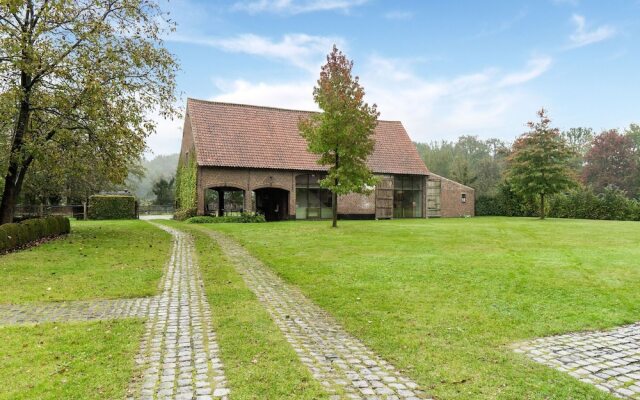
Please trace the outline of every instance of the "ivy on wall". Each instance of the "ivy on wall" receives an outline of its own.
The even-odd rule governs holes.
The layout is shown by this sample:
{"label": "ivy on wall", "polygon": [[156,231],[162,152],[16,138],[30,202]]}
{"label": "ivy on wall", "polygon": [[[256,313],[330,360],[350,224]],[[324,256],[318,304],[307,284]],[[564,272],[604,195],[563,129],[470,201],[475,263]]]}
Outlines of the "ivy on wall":
{"label": "ivy on wall", "polygon": [[196,158],[187,156],[188,158],[179,162],[176,174],[175,187],[176,192],[175,195],[177,209],[176,216],[184,214],[190,216],[195,215],[196,211],[197,198],[196,195],[196,171],[197,169],[195,159]]}

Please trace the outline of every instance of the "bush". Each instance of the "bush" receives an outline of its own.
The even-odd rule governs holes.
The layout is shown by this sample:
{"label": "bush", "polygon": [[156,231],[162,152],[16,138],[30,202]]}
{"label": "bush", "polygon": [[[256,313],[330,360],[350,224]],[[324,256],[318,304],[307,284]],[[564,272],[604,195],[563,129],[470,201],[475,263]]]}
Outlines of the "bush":
{"label": "bush", "polygon": [[514,192],[508,183],[503,183],[499,185],[497,194],[492,196],[480,196],[476,199],[475,210],[477,216],[533,216],[538,214],[538,207],[535,201],[531,201],[520,195]]}
{"label": "bush", "polygon": [[224,216],[220,217],[204,216],[200,216],[192,217],[186,220],[186,223],[198,224],[207,223],[258,223],[267,222],[262,214],[247,213],[243,213],[238,216]]}
{"label": "bush", "polygon": [[581,188],[562,194],[554,196],[550,201],[549,216],[559,218],[597,219],[610,220],[640,220],[640,202],[627,197],[624,192],[613,187],[607,187],[603,193],[597,194],[590,188]]}
{"label": "bush", "polygon": [[191,208],[187,209],[183,209],[177,210],[174,214],[174,219],[179,221],[183,221],[196,216],[197,212],[198,211],[194,208]]}
{"label": "bush", "polygon": [[50,216],[45,218],[31,219],[18,223],[13,223],[0,225],[0,253],[2,253],[23,247],[41,239],[66,234],[70,232],[70,223],[69,219],[61,216]]}
{"label": "bush", "polygon": [[135,197],[128,195],[94,195],[89,198],[88,211],[88,218],[94,220],[127,219],[134,219],[137,217],[136,212],[136,204]]}
{"label": "bush", "polygon": [[215,220],[221,217],[203,216],[195,216],[189,218],[184,222],[192,224],[215,223],[217,221]]}

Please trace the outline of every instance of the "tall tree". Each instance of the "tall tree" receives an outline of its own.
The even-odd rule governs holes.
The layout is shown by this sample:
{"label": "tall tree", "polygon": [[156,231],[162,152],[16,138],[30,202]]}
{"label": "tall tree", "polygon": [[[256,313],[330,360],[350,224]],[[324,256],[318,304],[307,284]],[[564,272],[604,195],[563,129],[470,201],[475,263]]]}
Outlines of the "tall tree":
{"label": "tall tree", "polygon": [[377,180],[367,165],[367,159],[373,151],[375,143],[373,135],[379,113],[375,104],[371,106],[364,102],[365,91],[359,82],[359,78],[352,76],[353,63],[334,45],[332,52],[327,57],[327,62],[321,69],[320,77],[313,91],[314,100],[323,112],[315,114],[299,123],[299,130],[308,143],[309,151],[319,156],[318,164],[329,166],[327,175],[319,184],[332,192],[333,227],[337,227],[338,195],[368,192]]}
{"label": "tall tree", "polygon": [[629,136],[620,134],[616,129],[603,132],[594,138],[591,148],[585,157],[585,165],[582,176],[585,183],[591,185],[596,192],[602,193],[606,187],[613,186],[625,191],[628,196],[632,197],[638,194],[638,182],[639,178],[637,153],[633,139]]}
{"label": "tall tree", "polygon": [[640,154],[640,126],[639,124],[631,123],[628,128],[625,129],[625,135],[631,138],[635,145],[636,149]]}
{"label": "tall tree", "polygon": [[470,162],[466,159],[461,157],[457,157],[454,161],[452,168],[452,174],[451,172],[452,179],[464,185],[470,186],[476,181],[478,177],[471,172]]}
{"label": "tall tree", "polygon": [[516,192],[530,198],[538,197],[540,201],[540,218],[545,219],[545,197],[567,189],[575,184],[574,178],[570,166],[570,162],[574,154],[560,135],[559,129],[550,127],[551,121],[548,117],[545,110],[541,109],[538,113],[540,122],[528,122],[530,131],[520,136],[513,145],[513,150],[508,160],[507,178]]}
{"label": "tall tree", "polygon": [[146,137],[155,129],[150,114],[157,112],[164,116],[174,116],[176,63],[173,56],[163,47],[162,35],[173,26],[165,17],[155,0],[13,0],[0,2],[0,84],[2,91],[0,98],[0,131],[3,126],[11,126],[8,166],[0,172],[5,178],[0,210],[0,223],[12,221],[17,199],[30,166],[37,160],[50,168],[56,168],[55,160],[61,156],[72,157],[82,154],[85,162],[108,166],[108,178],[114,182],[124,182],[131,160],[138,158],[144,149]]}
{"label": "tall tree", "polygon": [[161,178],[154,183],[152,190],[156,198],[155,199],[154,203],[158,205],[169,205],[173,204],[175,196],[174,195],[174,188],[175,178],[173,177],[169,179]]}
{"label": "tall tree", "polygon": [[577,176],[581,176],[584,164],[584,157],[589,150],[594,137],[595,136],[592,128],[577,127],[579,128],[571,128],[568,130],[561,132],[561,136],[574,153],[574,156],[571,161],[571,165]]}

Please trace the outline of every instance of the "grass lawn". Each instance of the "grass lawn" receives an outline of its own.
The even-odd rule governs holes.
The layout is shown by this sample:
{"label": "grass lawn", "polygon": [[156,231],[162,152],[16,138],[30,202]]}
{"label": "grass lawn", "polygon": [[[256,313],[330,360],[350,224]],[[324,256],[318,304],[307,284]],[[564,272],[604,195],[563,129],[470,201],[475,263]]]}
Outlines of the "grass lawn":
{"label": "grass lawn", "polygon": [[[512,352],[509,346],[516,341],[572,331],[610,327],[640,320],[640,225],[636,222],[519,219],[515,218],[474,218],[469,219],[396,220],[392,221],[343,221],[337,230],[330,229],[330,222],[290,222],[266,224],[210,224],[205,229],[216,229],[232,235],[287,281],[296,285],[313,300],[333,314],[346,328],[418,381],[431,393],[442,398],[470,399],[606,399],[612,397],[594,388]],[[252,316],[229,299],[233,294],[254,302],[244,288],[243,295],[213,291],[209,295],[218,315],[229,306],[250,328]],[[242,330],[238,322],[222,320],[218,330],[231,329],[239,335]],[[215,249],[204,249],[208,253],[219,255]],[[209,280],[221,278],[207,273]],[[227,267],[217,267],[231,275]]]}
{"label": "grass lawn", "polygon": [[241,277],[224,257],[215,243],[205,234],[189,225],[170,221],[161,222],[191,233],[195,238],[199,265],[204,281],[207,298],[212,310],[214,328],[216,332],[226,376],[232,390],[232,398],[236,400],[255,399],[323,399],[328,398],[320,385],[301,362],[282,334],[254,295],[245,285]]}
{"label": "grass lawn", "polygon": [[139,320],[121,320],[119,321],[66,324],[46,324],[35,326],[6,327],[0,328],[0,383],[0,399],[120,399],[125,397],[126,389],[133,372],[135,355],[139,347],[139,341],[145,325]]}
{"label": "grass lawn", "polygon": [[158,283],[168,258],[171,239],[169,234],[143,221],[78,221],[72,223],[72,233],[65,237],[22,251],[0,256],[0,303],[16,303],[104,298],[127,298],[149,296],[157,292]]}

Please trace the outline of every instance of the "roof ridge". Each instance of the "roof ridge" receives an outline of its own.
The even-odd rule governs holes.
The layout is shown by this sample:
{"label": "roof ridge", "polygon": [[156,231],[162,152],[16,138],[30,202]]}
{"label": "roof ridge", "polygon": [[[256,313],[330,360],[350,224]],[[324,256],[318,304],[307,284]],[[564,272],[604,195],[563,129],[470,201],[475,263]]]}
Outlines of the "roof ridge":
{"label": "roof ridge", "polygon": [[[321,112],[319,111],[299,110],[295,109],[278,107],[257,105],[240,103],[229,102],[225,102],[212,100],[207,100],[199,99],[188,97],[186,101],[195,101],[205,103],[230,106],[245,107],[262,109],[269,110],[287,111],[299,113],[310,114],[317,114]],[[399,120],[388,120],[378,119],[378,122],[388,122],[403,123]]]}

